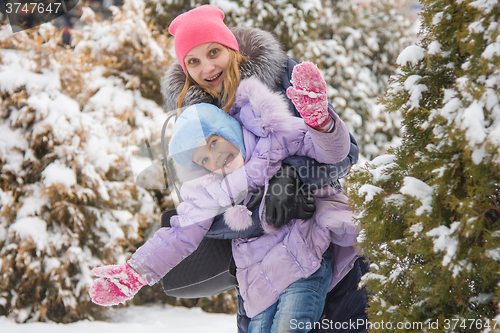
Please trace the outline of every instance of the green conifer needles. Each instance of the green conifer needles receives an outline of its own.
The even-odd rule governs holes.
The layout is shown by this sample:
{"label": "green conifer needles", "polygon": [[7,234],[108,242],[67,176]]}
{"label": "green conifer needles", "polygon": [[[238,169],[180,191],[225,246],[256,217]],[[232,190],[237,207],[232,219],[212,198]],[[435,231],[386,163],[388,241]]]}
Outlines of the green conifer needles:
{"label": "green conifer needles", "polygon": [[425,0],[422,15],[422,40],[399,55],[400,72],[394,77],[382,101],[388,110],[403,113],[403,145],[389,151],[390,155],[380,156],[352,173],[349,178],[349,191],[354,207],[360,214],[359,221],[362,238],[360,244],[371,263],[371,272],[364,277],[362,283],[371,291],[369,313],[371,323],[391,322],[394,329],[372,325],[372,331],[387,332],[396,331],[398,323],[409,323],[405,327],[407,332],[463,332],[500,331],[499,303],[500,299],[500,104],[500,2],[484,0],[474,1],[449,1]]}

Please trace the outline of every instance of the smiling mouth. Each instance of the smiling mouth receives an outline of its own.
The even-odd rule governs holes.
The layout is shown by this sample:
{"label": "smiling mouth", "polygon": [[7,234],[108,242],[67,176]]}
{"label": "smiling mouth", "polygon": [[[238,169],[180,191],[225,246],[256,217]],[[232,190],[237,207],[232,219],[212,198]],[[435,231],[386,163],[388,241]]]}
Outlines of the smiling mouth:
{"label": "smiling mouth", "polygon": [[209,79],[204,79],[207,81],[211,82],[217,80],[222,74],[222,72],[221,72],[214,77]]}
{"label": "smiling mouth", "polygon": [[235,158],[233,154],[232,153],[228,155],[225,160],[223,164],[223,167],[229,167],[232,162],[233,162]]}

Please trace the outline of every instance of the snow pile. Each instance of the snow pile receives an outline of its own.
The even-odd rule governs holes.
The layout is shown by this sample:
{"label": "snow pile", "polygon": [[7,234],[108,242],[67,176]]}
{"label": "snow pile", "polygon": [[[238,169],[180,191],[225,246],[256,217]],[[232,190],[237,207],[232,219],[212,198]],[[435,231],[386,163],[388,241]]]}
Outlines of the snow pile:
{"label": "snow pile", "polygon": [[447,266],[453,258],[454,258],[459,244],[458,239],[458,235],[455,234],[455,231],[460,227],[460,222],[453,222],[449,228],[442,225],[431,230],[426,233],[426,235],[432,237],[436,237],[433,241],[434,245],[434,252],[445,251],[446,253],[442,262],[443,266]]}
{"label": "snow pile", "polygon": [[415,65],[424,58],[425,54],[425,50],[419,46],[415,45],[411,45],[406,48],[401,52],[397,58],[396,63],[401,66],[405,66],[409,63]]}
{"label": "snow pile", "polygon": [[199,308],[186,309],[188,308],[154,305],[156,306],[133,306],[112,310],[109,320],[105,321],[93,321],[85,320],[74,323],[67,324],[47,323],[36,323],[18,324],[11,320],[4,317],[0,317],[0,326],[4,332],[15,333],[29,333],[33,332],[42,333],[82,333],[95,332],[118,333],[135,333],[143,331],[152,332],[185,333],[198,333],[202,331],[205,333],[232,333],[236,331],[236,316],[223,314],[209,314],[204,312]]}
{"label": "snow pile", "polygon": [[422,204],[415,212],[417,216],[422,215],[424,211],[430,212],[432,209],[433,189],[428,185],[422,181],[416,178],[407,176],[403,179],[403,185],[400,189],[400,193],[412,196],[419,200]]}

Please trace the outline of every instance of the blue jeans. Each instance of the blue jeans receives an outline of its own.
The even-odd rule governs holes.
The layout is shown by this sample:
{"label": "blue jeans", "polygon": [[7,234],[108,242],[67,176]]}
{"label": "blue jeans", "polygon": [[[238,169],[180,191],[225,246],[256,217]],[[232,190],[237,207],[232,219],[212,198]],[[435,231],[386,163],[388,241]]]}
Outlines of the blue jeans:
{"label": "blue jeans", "polygon": [[329,249],[323,255],[320,267],[317,271],[307,278],[302,279],[295,282],[282,292],[277,302],[256,316],[251,319],[248,329],[248,333],[273,333],[277,332],[282,333],[291,332],[296,333],[309,331],[314,327],[314,323],[319,321],[322,314],[325,303],[325,299],[332,276],[332,256]]}

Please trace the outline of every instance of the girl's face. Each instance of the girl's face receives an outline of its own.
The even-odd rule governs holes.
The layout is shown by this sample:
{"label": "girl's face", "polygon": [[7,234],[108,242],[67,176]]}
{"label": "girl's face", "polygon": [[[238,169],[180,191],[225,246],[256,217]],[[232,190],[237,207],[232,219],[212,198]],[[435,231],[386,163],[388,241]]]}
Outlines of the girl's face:
{"label": "girl's face", "polygon": [[215,42],[209,42],[197,46],[190,50],[184,59],[186,69],[190,75],[196,82],[199,85],[203,87],[209,88],[220,94],[222,90],[223,79],[229,64],[229,52],[225,46]]}
{"label": "girl's face", "polygon": [[244,165],[244,160],[242,155],[238,148],[224,138],[217,135],[213,135],[203,142],[202,142],[195,151],[192,157],[193,162],[203,167],[212,172],[223,175],[228,174],[238,169]]}

